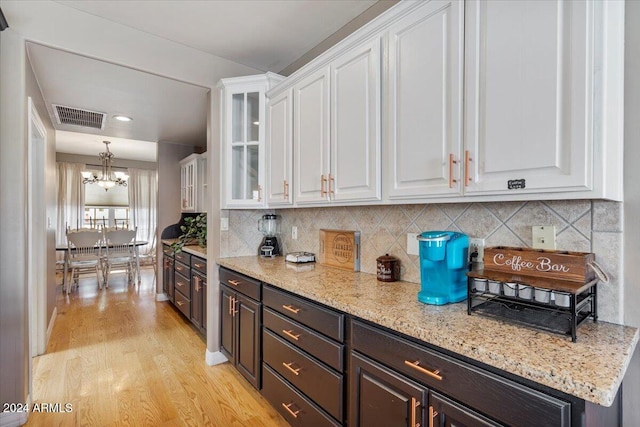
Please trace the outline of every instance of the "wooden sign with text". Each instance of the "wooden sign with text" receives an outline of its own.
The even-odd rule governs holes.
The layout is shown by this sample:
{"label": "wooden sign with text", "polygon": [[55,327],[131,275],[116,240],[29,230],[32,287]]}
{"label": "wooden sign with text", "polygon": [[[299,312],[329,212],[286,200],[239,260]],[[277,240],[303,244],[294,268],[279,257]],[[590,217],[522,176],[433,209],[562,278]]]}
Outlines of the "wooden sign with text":
{"label": "wooden sign with text", "polygon": [[591,253],[563,251],[534,249],[528,248],[499,246],[486,248],[484,254],[484,270],[501,272],[527,276],[543,277],[580,282],[587,282],[595,279],[595,271],[588,265],[595,261],[595,254]]}
{"label": "wooden sign with text", "polygon": [[319,229],[320,246],[318,263],[353,271],[360,271],[360,231],[333,230]]}

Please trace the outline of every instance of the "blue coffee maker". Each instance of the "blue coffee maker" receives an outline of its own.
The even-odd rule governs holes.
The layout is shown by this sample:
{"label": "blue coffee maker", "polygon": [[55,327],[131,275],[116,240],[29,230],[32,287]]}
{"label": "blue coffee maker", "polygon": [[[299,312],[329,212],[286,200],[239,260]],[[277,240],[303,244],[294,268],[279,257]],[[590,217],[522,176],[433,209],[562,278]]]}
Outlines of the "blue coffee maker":
{"label": "blue coffee maker", "polygon": [[417,236],[419,243],[421,282],[421,289],[418,295],[418,301],[428,304],[440,305],[462,301],[467,297],[467,282],[469,239],[467,235],[451,231],[427,231]]}

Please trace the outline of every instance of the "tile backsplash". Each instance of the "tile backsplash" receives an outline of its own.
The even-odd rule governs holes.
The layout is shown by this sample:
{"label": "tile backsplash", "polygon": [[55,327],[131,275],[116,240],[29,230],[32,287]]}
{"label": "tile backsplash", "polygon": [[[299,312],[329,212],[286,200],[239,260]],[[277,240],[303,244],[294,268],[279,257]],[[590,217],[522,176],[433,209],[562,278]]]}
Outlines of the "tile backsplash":
{"label": "tile backsplash", "polygon": [[[401,280],[420,283],[419,256],[406,254],[407,233],[418,233],[429,230],[456,230],[474,237],[484,238],[487,246],[501,245],[531,247],[531,225],[555,225],[557,235],[557,249],[596,253],[597,261],[611,278],[608,284],[599,284],[599,316],[601,320],[622,324],[621,278],[622,268],[622,204],[617,202],[582,200],[547,201],[400,205],[284,209],[275,211],[281,218],[281,242],[284,253],[303,250],[317,253],[319,248],[318,229],[360,230],[361,234],[361,271],[376,274],[376,257],[387,253],[401,259]],[[253,210],[224,210],[221,215],[229,217],[229,232],[221,232],[221,257],[256,255],[263,235],[257,229],[258,219],[267,211]],[[298,240],[291,240],[291,226],[298,228]]]}

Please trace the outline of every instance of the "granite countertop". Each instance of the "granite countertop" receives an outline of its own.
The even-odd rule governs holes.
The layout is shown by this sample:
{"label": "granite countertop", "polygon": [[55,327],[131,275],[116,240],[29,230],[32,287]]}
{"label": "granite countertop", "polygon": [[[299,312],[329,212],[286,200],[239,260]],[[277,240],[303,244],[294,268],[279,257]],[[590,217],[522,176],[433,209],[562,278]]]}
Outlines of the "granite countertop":
{"label": "granite countertop", "polygon": [[[202,258],[207,259],[207,247],[201,247],[197,245],[186,245],[181,249],[185,252]],[[162,239],[160,243],[170,245],[177,241],[177,239]]]}
{"label": "granite countertop", "polygon": [[275,286],[436,346],[596,404],[607,406],[612,404],[639,338],[638,329],[604,322],[587,321],[578,327],[578,340],[574,344],[569,337],[523,327],[478,315],[467,315],[466,302],[441,306],[426,305],[417,301],[418,284],[406,282],[378,282],[375,275],[341,270],[316,264],[294,265],[286,263],[282,257],[271,259],[250,256],[217,259],[218,264]]}

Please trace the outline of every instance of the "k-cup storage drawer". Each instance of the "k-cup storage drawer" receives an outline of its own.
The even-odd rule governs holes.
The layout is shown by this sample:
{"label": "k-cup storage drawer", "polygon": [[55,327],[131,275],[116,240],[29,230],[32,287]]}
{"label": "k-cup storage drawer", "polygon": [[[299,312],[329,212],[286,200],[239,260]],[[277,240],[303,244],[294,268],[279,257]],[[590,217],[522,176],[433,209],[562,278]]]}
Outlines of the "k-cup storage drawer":
{"label": "k-cup storage drawer", "polygon": [[344,345],[339,344],[308,328],[297,322],[285,317],[266,307],[263,310],[263,325],[270,330],[285,340],[310,354],[340,372],[344,371],[343,352],[344,354]]}
{"label": "k-cup storage drawer", "polygon": [[190,265],[191,255],[187,253],[183,252],[179,252],[174,255],[175,259],[183,263],[188,266]]}
{"label": "k-cup storage drawer", "polygon": [[344,315],[325,308],[316,304],[275,289],[271,287],[265,287],[263,290],[263,304],[284,315],[301,323],[323,334],[340,342],[344,342]]}
{"label": "k-cup storage drawer", "polygon": [[263,362],[267,364],[298,389],[331,415],[340,421],[343,417],[343,376],[322,365],[275,335],[266,329],[263,329]]}
{"label": "k-cup storage drawer", "polygon": [[235,291],[239,292],[254,299],[255,300],[260,301],[260,293],[261,285],[260,281],[248,277],[222,267],[219,269],[220,282],[226,285]]}
{"label": "k-cup storage drawer", "polygon": [[189,299],[188,299],[183,295],[179,292],[175,292],[175,304],[178,309],[189,319],[190,319],[191,315],[191,303]]}
{"label": "k-cup storage drawer", "polygon": [[334,420],[315,404],[292,387],[268,366],[263,363],[263,376],[261,393],[283,417],[292,427],[337,427],[341,425]]}
{"label": "k-cup storage drawer", "polygon": [[181,274],[177,273],[175,276],[175,280],[174,289],[180,292],[186,299],[191,300],[191,286],[190,279],[186,277]]}
{"label": "k-cup storage drawer", "polygon": [[[537,427],[543,425],[570,426],[571,404],[558,399],[454,358],[375,327],[358,321],[352,321],[351,342],[354,349],[402,373],[419,382],[448,395],[458,401],[503,423],[510,425]],[[512,408],[527,408],[527,411],[517,411]],[[535,420],[529,416],[533,411],[536,415]]]}
{"label": "k-cup storage drawer", "polygon": [[196,270],[206,275],[207,273],[207,261],[204,259],[195,256],[191,256],[191,265],[192,269]]}

